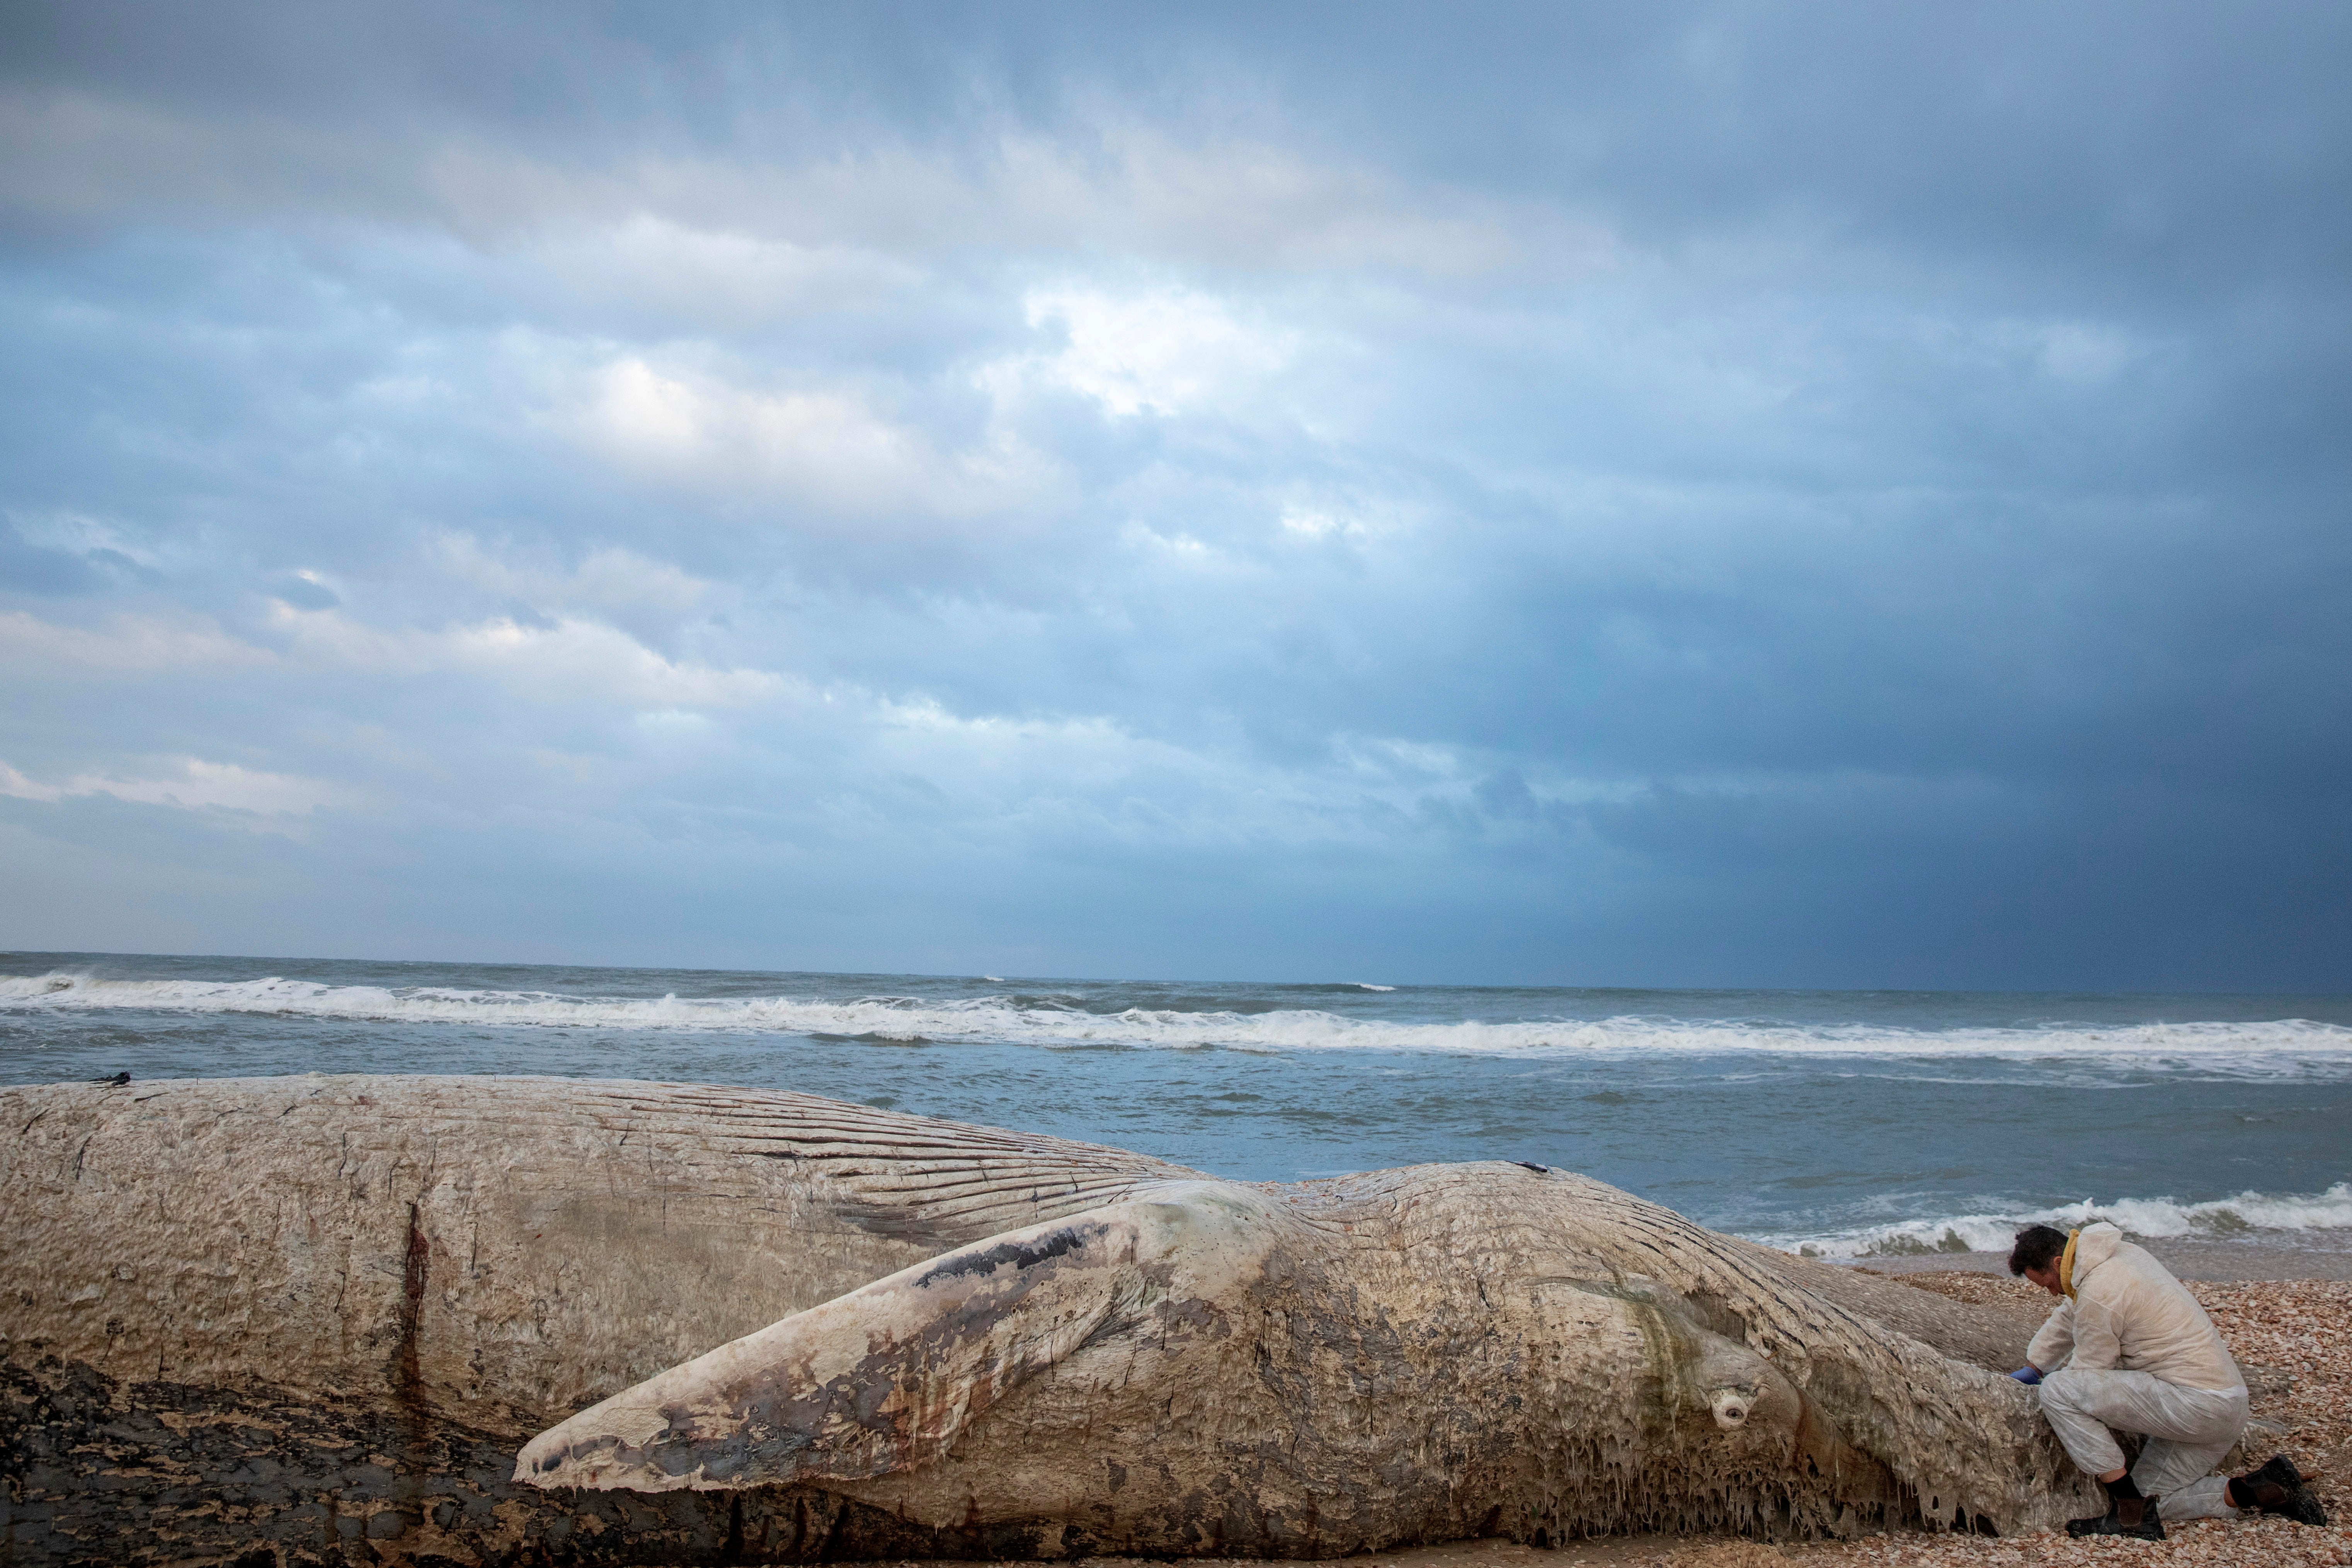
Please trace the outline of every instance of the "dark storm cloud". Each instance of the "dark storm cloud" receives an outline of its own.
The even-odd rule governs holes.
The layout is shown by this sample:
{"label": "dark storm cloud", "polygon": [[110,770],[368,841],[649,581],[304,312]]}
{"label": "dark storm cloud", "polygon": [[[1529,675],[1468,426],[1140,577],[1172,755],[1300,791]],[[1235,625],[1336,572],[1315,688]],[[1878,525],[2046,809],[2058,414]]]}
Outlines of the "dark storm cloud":
{"label": "dark storm cloud", "polygon": [[[2334,294],[2352,221],[2334,200],[2351,111],[2335,90],[2352,24],[2326,8],[2282,9],[2254,19],[2191,5],[1991,6],[1943,14],[1868,6],[1486,7],[1460,16],[1419,8],[1196,6],[1096,17],[1066,6],[623,9],[509,6],[168,8],[97,5],[16,8],[0,37],[18,126],[43,135],[45,157],[17,172],[18,189],[132,222],[179,190],[202,212],[233,190],[253,204],[425,206],[436,200],[428,154],[469,145],[593,174],[702,153],[765,167],[930,145],[977,169],[1001,154],[985,132],[1016,128],[1065,138],[1076,161],[1116,163],[1102,113],[1111,104],[1192,141],[1265,138],[1453,186],[1601,205],[1645,239],[1701,244],[1728,225],[1819,224],[1849,247],[1849,267],[1933,250],[1960,288],[2084,289],[2070,304],[2113,303],[2117,291],[2301,279]],[[233,166],[211,158],[227,144],[272,155]],[[127,166],[97,162],[116,146],[141,153]],[[1823,258],[1790,255],[1809,277]]]}
{"label": "dark storm cloud", "polygon": [[0,392],[0,645],[13,694],[0,745],[4,852],[38,898],[0,940],[37,946],[292,949],[821,965],[1706,983],[2326,986],[2347,977],[2346,422],[2351,415],[2342,17],[2158,8],[1164,9],[157,8],[17,6],[0,26],[0,328],[12,350]]}

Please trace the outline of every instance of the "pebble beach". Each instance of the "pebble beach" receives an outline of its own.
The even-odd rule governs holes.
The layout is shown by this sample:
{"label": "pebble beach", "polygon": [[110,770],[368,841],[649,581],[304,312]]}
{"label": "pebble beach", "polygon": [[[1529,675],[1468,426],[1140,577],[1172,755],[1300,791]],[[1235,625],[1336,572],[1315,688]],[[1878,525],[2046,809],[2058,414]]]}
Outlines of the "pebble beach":
{"label": "pebble beach", "polygon": [[[1730,1568],[1780,1560],[1862,1564],[1969,1564],[2167,1563],[2229,1566],[2352,1564],[2352,1282],[2337,1279],[2266,1279],[2241,1281],[2191,1280],[2188,1284],[2231,1346],[2255,1392],[2253,1415],[2284,1428],[2277,1447],[2294,1458],[2329,1514],[2330,1526],[2315,1530],[2279,1519],[2251,1516],[2226,1523],[2208,1521],[2168,1526],[2166,1542],[2074,1541],[2056,1531],[2009,1540],[1891,1536],[1781,1552],[1741,1543],[1711,1544],[1661,1555],[1657,1561],[1698,1568]],[[2030,1285],[2002,1276],[1955,1271],[1909,1274],[1906,1283],[1967,1300],[2014,1300],[2039,1308],[2048,1299]]]}

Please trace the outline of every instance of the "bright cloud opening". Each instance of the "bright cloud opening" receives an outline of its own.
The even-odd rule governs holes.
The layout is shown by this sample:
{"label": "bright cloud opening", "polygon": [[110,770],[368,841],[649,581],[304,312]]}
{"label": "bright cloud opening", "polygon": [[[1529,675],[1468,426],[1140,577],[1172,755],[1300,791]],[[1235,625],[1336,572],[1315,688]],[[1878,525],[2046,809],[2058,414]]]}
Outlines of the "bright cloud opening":
{"label": "bright cloud opening", "polygon": [[1295,334],[1258,331],[1244,324],[1224,304],[1204,294],[1179,289],[1125,297],[1081,289],[1032,291],[1024,300],[1024,314],[1031,327],[1058,326],[1066,335],[1066,347],[1042,364],[1046,378],[1095,398],[1114,415],[1179,414],[1215,395],[1245,391],[1249,383],[1286,365],[1297,349]]}

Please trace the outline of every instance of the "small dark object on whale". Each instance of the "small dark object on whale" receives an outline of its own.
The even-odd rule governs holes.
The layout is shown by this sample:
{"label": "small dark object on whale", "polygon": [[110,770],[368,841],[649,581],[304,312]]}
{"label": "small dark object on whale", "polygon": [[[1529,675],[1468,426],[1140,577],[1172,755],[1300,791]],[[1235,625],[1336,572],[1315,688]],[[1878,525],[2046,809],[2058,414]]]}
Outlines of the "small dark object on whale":
{"label": "small dark object on whale", "polygon": [[89,1080],[94,1083],[114,1087],[127,1086],[131,1080],[131,1076],[127,1070],[119,1072],[111,1077]]}

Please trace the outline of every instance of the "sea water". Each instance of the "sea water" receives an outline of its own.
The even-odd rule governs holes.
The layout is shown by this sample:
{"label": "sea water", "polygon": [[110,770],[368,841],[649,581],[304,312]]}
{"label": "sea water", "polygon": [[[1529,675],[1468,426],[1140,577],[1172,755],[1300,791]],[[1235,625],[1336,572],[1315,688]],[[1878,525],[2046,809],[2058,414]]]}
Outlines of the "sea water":
{"label": "sea water", "polygon": [[2280,1245],[2352,1246],[2352,997],[1613,990],[1384,985],[1376,978],[1286,984],[851,974],[20,953],[0,955],[0,1082],[337,1072],[524,1073],[763,1086],[1118,1145],[1235,1179],[1289,1180],[1424,1162],[1505,1158],[1584,1172],[1733,1233],[1836,1257],[2000,1246],[2024,1219],[2112,1217],[2144,1236],[2240,1236]]}

